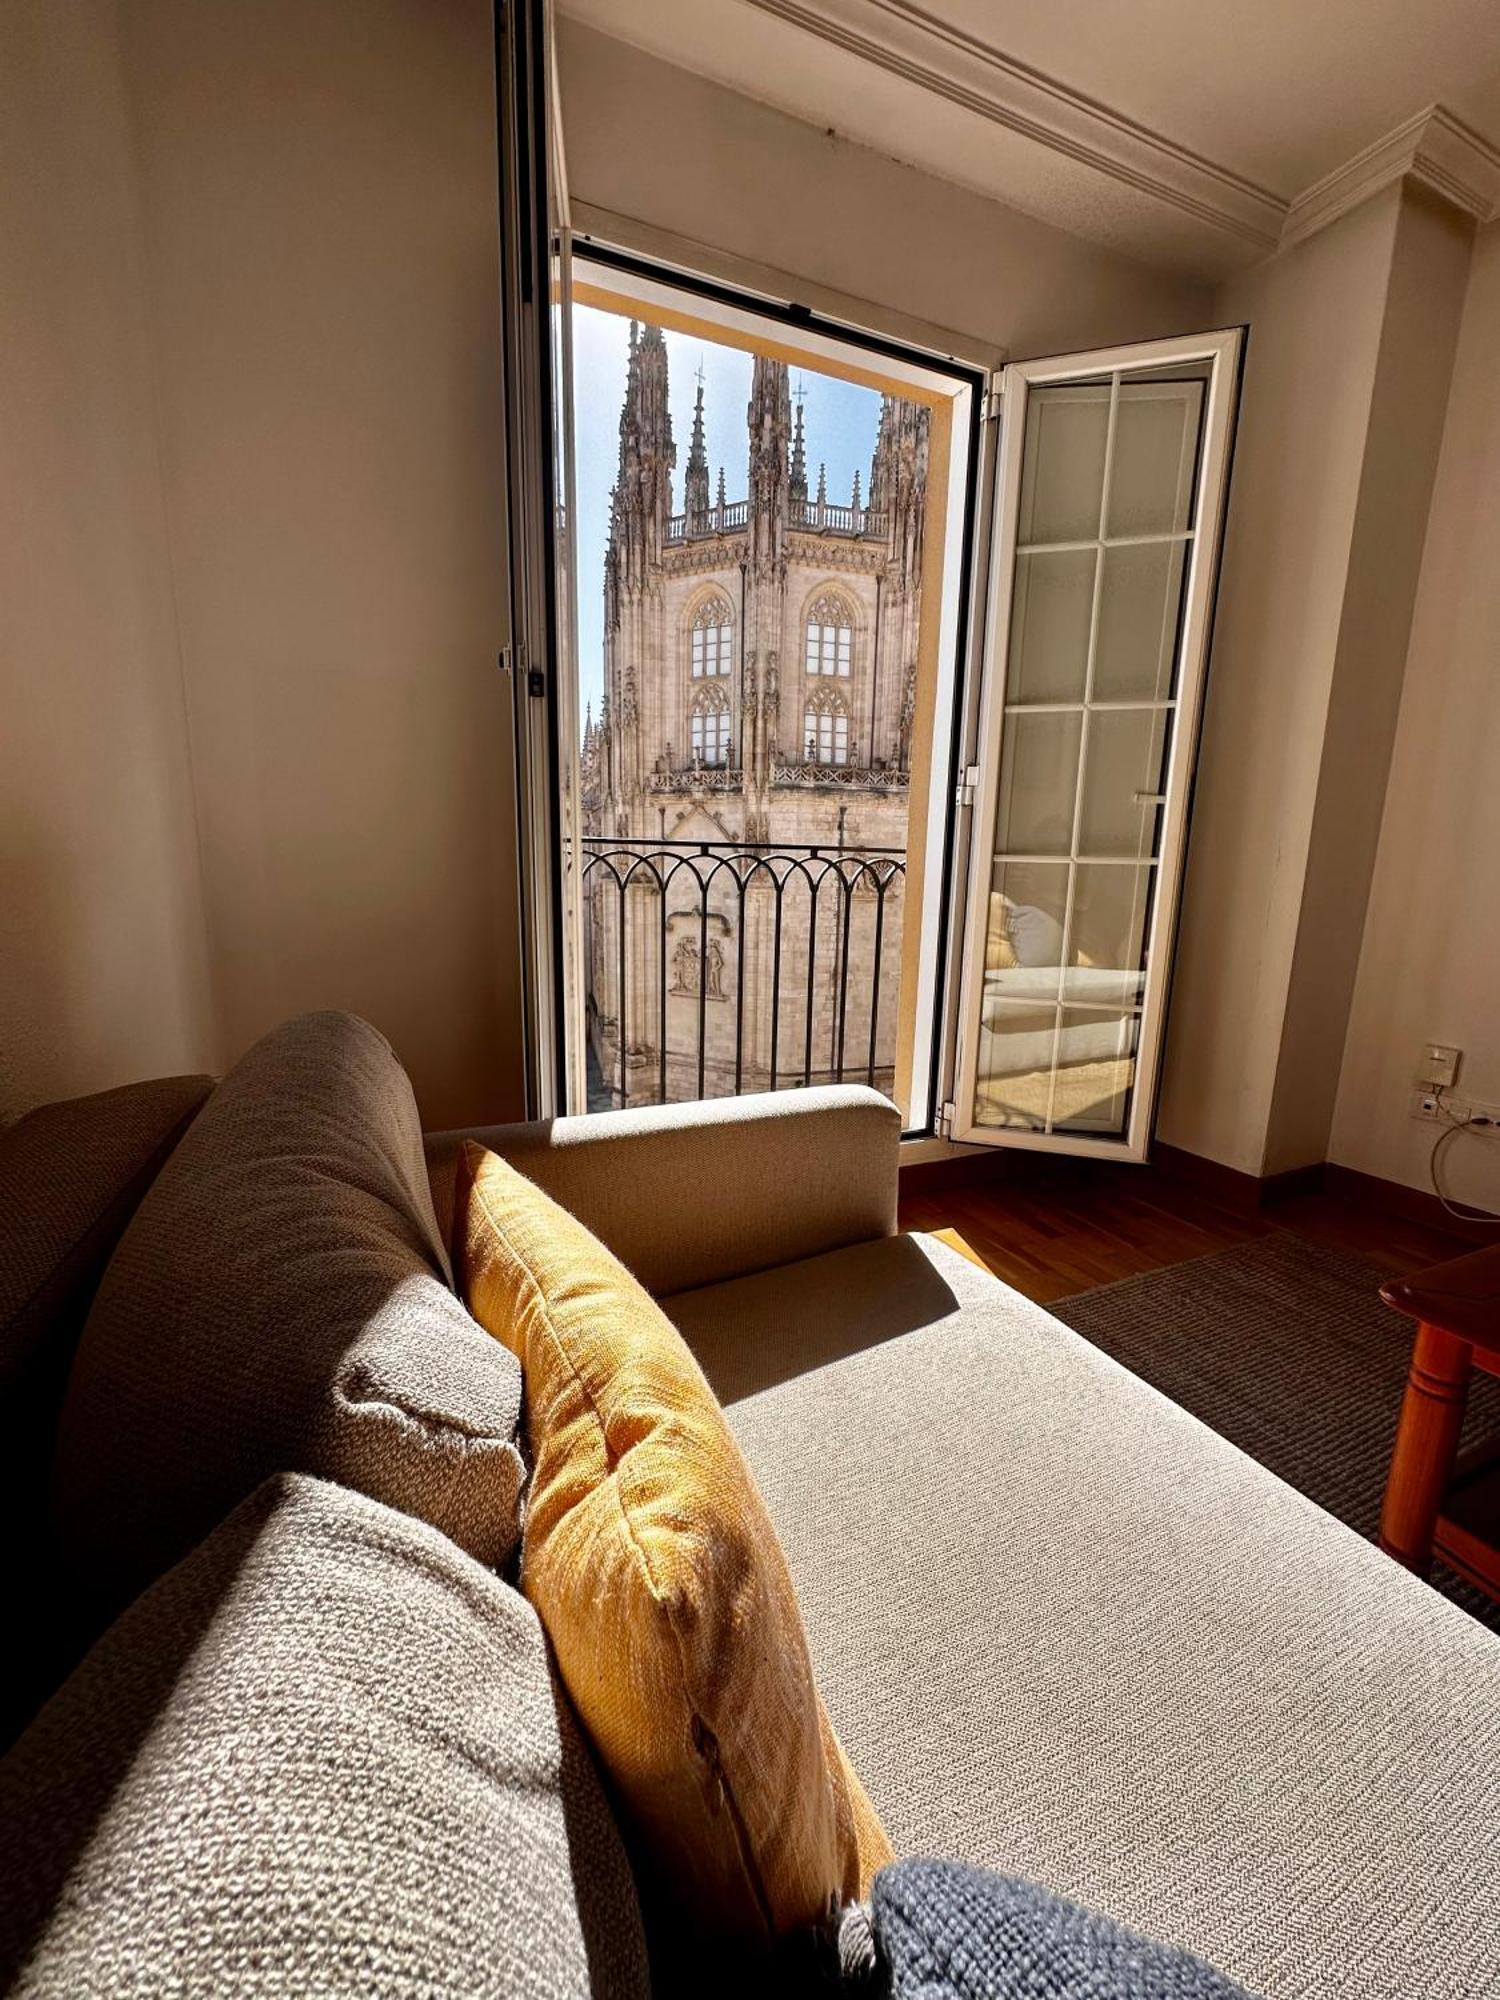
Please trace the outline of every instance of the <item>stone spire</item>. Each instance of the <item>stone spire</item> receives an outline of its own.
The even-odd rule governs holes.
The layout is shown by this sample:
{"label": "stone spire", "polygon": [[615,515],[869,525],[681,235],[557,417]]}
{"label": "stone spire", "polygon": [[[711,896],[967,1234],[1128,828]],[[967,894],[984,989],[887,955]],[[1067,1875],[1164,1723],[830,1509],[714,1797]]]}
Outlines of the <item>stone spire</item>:
{"label": "stone spire", "polygon": [[799,386],[791,460],[789,493],[793,502],[805,506],[808,496],[806,469],[803,400],[805,392]]}
{"label": "stone spire", "polygon": [[926,404],[886,395],[882,401],[878,435],[872,463],[868,505],[870,512],[882,517],[879,530],[888,538],[893,581],[903,581],[903,587],[915,588],[919,579],[924,523],[930,435],[930,412]]}
{"label": "stone spire", "polygon": [[856,466],[853,477],[852,496],[851,503],[853,510],[857,513],[861,506],[861,484],[859,471]]}
{"label": "stone spire", "polygon": [[754,359],[751,396],[747,412],[749,435],[749,505],[751,532],[750,564],[757,570],[781,563],[789,499],[789,444],[791,432],[791,413],[787,364],[757,354]]}
{"label": "stone spire", "polygon": [[611,541],[619,587],[629,589],[643,586],[665,540],[672,507],[672,474],[676,460],[668,398],[668,357],[661,329],[632,321],[626,391],[619,424],[619,467],[615,491]]}
{"label": "stone spire", "polygon": [[700,366],[691,440],[685,476],[685,508],[689,532],[701,532],[706,525],[710,502],[709,472],[705,441],[703,372]]}
{"label": "stone spire", "polygon": [[820,461],[816,503],[821,510],[826,504],[827,497],[826,486],[826,465]]}
{"label": "stone spire", "polygon": [[717,506],[721,513],[727,504],[726,493],[726,480],[724,467],[721,465],[718,470],[717,491]]}
{"label": "stone spire", "polygon": [[872,460],[869,490],[869,505],[872,510],[882,512],[889,506],[889,490],[895,446],[895,417],[896,399],[883,394],[875,448]]}

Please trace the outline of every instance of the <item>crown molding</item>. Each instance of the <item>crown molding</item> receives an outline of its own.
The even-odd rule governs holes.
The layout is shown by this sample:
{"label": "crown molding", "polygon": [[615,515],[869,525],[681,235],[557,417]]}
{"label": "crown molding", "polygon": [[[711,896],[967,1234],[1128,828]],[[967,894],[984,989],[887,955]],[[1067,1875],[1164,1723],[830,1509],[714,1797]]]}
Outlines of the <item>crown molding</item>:
{"label": "crown molding", "polygon": [[[1212,278],[1256,263],[1311,236],[1389,185],[1410,181],[1480,222],[1500,218],[1500,149],[1440,105],[1430,105],[1289,200],[1006,55],[999,47],[929,11],[916,0],[738,0],[770,23],[815,38],[828,53],[873,65],[897,84],[921,91],[994,128],[984,154],[970,148],[953,181],[1140,258]],[[701,0],[634,0],[625,20],[618,0],[557,0],[563,11],[743,91],[751,55],[741,40],[737,63],[715,59]],[[885,151],[881,138],[856,129],[845,135]],[[929,147],[923,170],[942,174],[946,167]],[[808,119],[809,103],[785,102],[790,115]]]}
{"label": "crown molding", "polygon": [[1287,204],[1275,194],[1008,57],[1000,49],[902,0],[748,0],[747,4],[943,98],[966,110],[1238,239],[1253,252],[1267,253],[1278,247]]}
{"label": "crown molding", "polygon": [[1285,248],[1310,236],[1389,185],[1408,178],[1482,223],[1500,216],[1500,151],[1440,106],[1429,106],[1300,194],[1288,206],[1280,244]]}

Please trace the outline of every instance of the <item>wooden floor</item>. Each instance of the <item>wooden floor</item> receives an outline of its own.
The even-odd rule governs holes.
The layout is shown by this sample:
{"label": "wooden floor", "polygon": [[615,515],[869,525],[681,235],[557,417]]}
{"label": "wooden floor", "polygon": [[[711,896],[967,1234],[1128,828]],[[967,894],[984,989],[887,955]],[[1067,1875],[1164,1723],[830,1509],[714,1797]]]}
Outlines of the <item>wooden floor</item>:
{"label": "wooden floor", "polygon": [[1370,1257],[1373,1282],[1462,1254],[1473,1245],[1425,1224],[1393,1217],[1329,1192],[1295,1196],[1257,1214],[1234,1213],[1197,1194],[1191,1186],[1148,1168],[1098,1163],[1020,1163],[1012,1157],[977,1178],[944,1185],[940,1171],[909,1169],[903,1176],[901,1227],[925,1231],[954,1230],[989,1270],[1040,1304],[1237,1245],[1279,1229]]}

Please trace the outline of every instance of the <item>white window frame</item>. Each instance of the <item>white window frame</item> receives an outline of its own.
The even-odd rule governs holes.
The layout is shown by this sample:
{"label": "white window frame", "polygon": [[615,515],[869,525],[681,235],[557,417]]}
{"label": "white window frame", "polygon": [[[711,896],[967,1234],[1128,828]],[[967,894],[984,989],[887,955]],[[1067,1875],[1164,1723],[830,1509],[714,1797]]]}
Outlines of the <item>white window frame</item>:
{"label": "white window frame", "polygon": [[720,599],[708,599],[699,608],[693,619],[690,635],[690,676],[694,681],[727,678],[732,670],[733,648],[733,624],[727,606]]}
{"label": "white window frame", "polygon": [[[804,663],[807,674],[812,677],[850,679],[852,672],[854,621],[846,604],[834,593],[821,591],[810,608],[805,624]],[[833,610],[841,614],[836,618],[818,617],[819,610]]]}
{"label": "white window frame", "polygon": [[[1173,945],[1185,853],[1190,795],[1200,729],[1213,598],[1222,535],[1242,333],[1232,330],[1010,364],[1003,372],[1003,416],[990,549],[988,588],[966,892],[956,945],[961,957],[954,1084],[947,1135],[963,1143],[1135,1161],[1145,1160],[1154,1119]],[[1003,751],[1003,725],[1027,402],[1030,390],[1129,371],[1200,363],[1210,364],[1208,403],[1197,475],[1196,524],[1184,587],[1175,725],[1166,781],[1155,893],[1145,942],[1146,968],[1139,1019],[1134,1085],[1125,1135],[1114,1137],[981,1125],[974,1119],[995,826]]]}

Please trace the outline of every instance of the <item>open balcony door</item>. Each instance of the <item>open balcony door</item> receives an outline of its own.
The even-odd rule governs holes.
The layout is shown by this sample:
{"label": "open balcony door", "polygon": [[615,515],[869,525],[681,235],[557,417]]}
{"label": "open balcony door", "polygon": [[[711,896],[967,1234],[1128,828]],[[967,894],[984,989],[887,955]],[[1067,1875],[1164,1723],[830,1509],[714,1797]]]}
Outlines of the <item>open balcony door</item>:
{"label": "open balcony door", "polygon": [[581,1037],[565,1031],[565,1009],[580,983],[574,975],[580,936],[577,897],[577,728],[572,533],[571,235],[557,90],[552,0],[518,0],[496,8],[496,68],[500,142],[500,218],[508,470],[507,493],[512,639],[503,661],[512,673],[514,704],[527,1103],[530,1116],[551,1116],[579,1094],[566,1072]]}
{"label": "open balcony door", "polygon": [[1241,334],[1228,332],[1011,365],[1003,372],[984,665],[979,709],[954,1087],[946,1123],[953,1140],[1136,1160],[1144,1159],[1154,1112],[1220,539]]}

